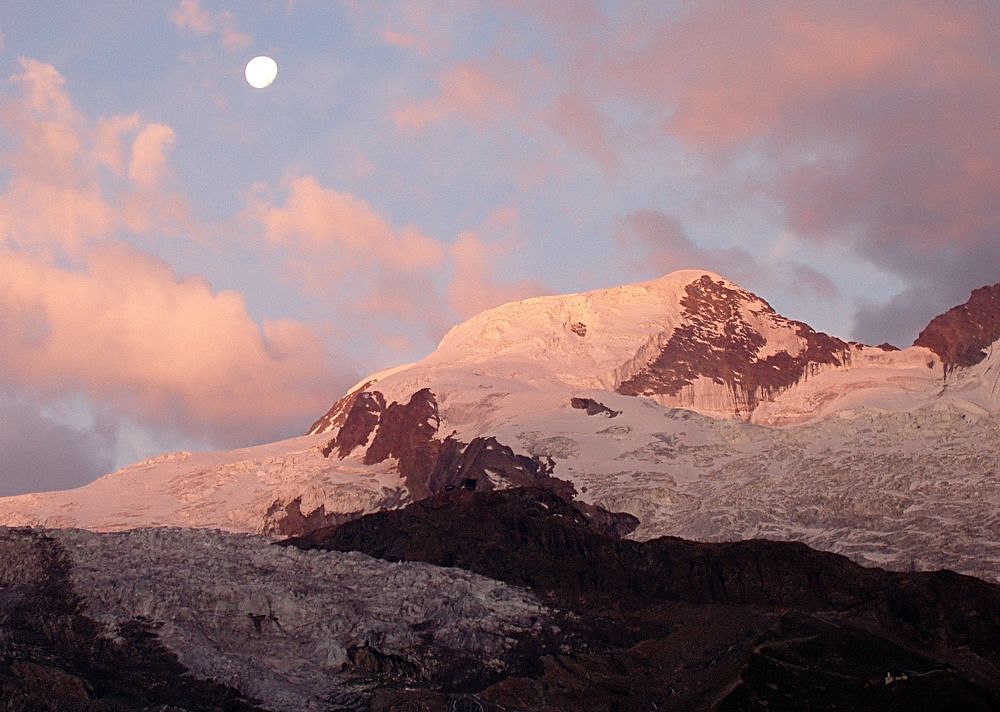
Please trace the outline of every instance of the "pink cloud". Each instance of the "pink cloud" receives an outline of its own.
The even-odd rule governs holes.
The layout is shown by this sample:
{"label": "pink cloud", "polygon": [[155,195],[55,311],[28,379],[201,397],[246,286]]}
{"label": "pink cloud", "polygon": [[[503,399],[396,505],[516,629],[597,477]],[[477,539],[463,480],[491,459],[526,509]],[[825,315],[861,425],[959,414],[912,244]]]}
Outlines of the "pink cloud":
{"label": "pink cloud", "polygon": [[126,149],[124,143],[124,137],[138,129],[142,123],[138,113],[125,116],[102,117],[98,121],[94,134],[92,154],[94,160],[97,164],[108,168],[117,176],[124,175],[126,168]]}
{"label": "pink cloud", "polygon": [[330,370],[322,344],[304,324],[288,321],[266,321],[259,327],[249,316],[241,296],[233,292],[214,292],[203,278],[179,278],[166,263],[121,245],[105,245],[88,250],[84,270],[69,270],[22,253],[0,252],[0,311],[14,327],[0,331],[0,369],[6,382],[55,396],[78,392],[148,423],[171,427],[219,442],[247,442],[247,438],[264,437],[294,421],[305,421],[326,406],[331,394],[342,385]]}
{"label": "pink cloud", "polygon": [[29,59],[21,59],[22,72],[11,79],[16,91],[10,94],[0,94],[0,116],[11,142],[8,150],[0,155],[0,166],[8,170],[10,177],[0,190],[0,239],[41,250],[64,250],[77,255],[88,243],[110,239],[122,227],[141,233],[155,225],[167,232],[193,228],[187,216],[186,202],[167,182],[167,151],[176,139],[172,128],[162,123],[145,123],[138,115],[99,117],[95,122],[79,114],[64,87],[64,78],[51,66]]}
{"label": "pink cloud", "polygon": [[[448,247],[412,226],[395,227],[361,198],[325,187],[312,177],[298,177],[287,180],[285,200],[275,202],[261,185],[250,201],[246,215],[262,227],[261,237],[279,256],[289,279],[311,297],[323,300],[345,320],[364,320],[363,336],[383,346],[413,345],[412,329],[430,339],[438,339],[455,320],[504,302],[546,292],[542,284],[525,280],[508,283],[497,278],[500,263],[512,249],[519,215],[510,205],[491,212],[481,227],[487,234],[501,236],[488,241],[475,232],[464,232]],[[441,297],[441,285],[446,285],[446,300]]]}
{"label": "pink cloud", "polygon": [[504,303],[548,293],[543,285],[535,281],[525,280],[509,283],[500,282],[496,279],[497,261],[509,251],[509,246],[501,244],[484,242],[475,232],[463,232],[452,245],[453,277],[448,287],[448,300],[452,311],[464,320],[484,310]]}
{"label": "pink cloud", "polygon": [[253,42],[252,37],[236,29],[235,16],[229,11],[210,12],[201,8],[199,0],[180,0],[177,6],[171,15],[171,19],[179,29],[186,30],[198,35],[208,35],[217,34],[228,51],[234,51],[248,46]]}
{"label": "pink cloud", "polygon": [[201,9],[199,0],[181,0],[171,17],[176,26],[182,29],[188,29],[196,34],[209,34],[213,29],[214,24],[210,13]]}
{"label": "pink cloud", "polygon": [[618,88],[644,100],[652,99],[669,107],[668,129],[685,140],[715,150],[758,136],[782,121],[790,111],[817,111],[839,93],[895,76],[900,62],[926,49],[926,42],[939,43],[942,26],[927,22],[923,11],[897,3],[890,12],[885,4],[783,2],[779,0],[741,8],[718,2],[706,2],[690,8],[679,18],[663,22],[650,41],[623,61],[609,63],[613,68],[606,79]]}
{"label": "pink cloud", "polygon": [[176,137],[172,128],[164,124],[155,123],[144,126],[134,140],[132,147],[132,156],[129,168],[129,176],[141,190],[152,190],[159,186],[166,170],[166,150],[172,146]]}
{"label": "pink cloud", "polygon": [[288,246],[314,254],[329,254],[337,258],[336,273],[348,271],[365,262],[377,263],[398,271],[420,271],[441,264],[445,253],[439,244],[412,226],[393,227],[363,200],[355,196],[321,186],[314,177],[291,178],[287,183],[288,198],[283,205],[273,205],[266,201],[258,201],[251,209],[264,227],[264,236],[268,243],[277,246]]}
{"label": "pink cloud", "polygon": [[385,27],[382,31],[380,36],[383,41],[391,46],[403,49],[413,50],[421,54],[426,54],[429,49],[427,41],[412,34],[394,30],[389,27]]}
{"label": "pink cloud", "polygon": [[579,94],[563,94],[556,98],[547,117],[549,125],[571,145],[589,155],[608,171],[614,169],[617,164],[617,156],[610,142],[611,123],[608,117],[594,104]]}
{"label": "pink cloud", "polygon": [[22,57],[18,59],[22,69],[21,74],[12,75],[8,81],[26,86],[26,105],[36,113],[49,115],[64,121],[72,120],[77,114],[63,88],[65,80],[53,66],[30,58]]}
{"label": "pink cloud", "polygon": [[119,215],[95,187],[37,183],[16,177],[8,183],[0,197],[0,240],[43,249],[62,248],[77,254],[85,243],[97,239],[103,239],[119,226]]}
{"label": "pink cloud", "polygon": [[439,78],[439,91],[437,96],[422,101],[406,103],[392,114],[397,126],[403,130],[418,131],[449,118],[456,117],[478,124],[487,123],[493,120],[497,113],[510,109],[514,104],[514,94],[510,87],[499,80],[483,67],[468,63],[463,63],[447,69]]}
{"label": "pink cloud", "polygon": [[377,3],[352,1],[343,3],[349,11],[352,20],[386,45],[424,57],[434,54],[443,55],[455,40],[458,29],[476,10],[475,6],[465,2],[454,2],[443,5],[439,3],[429,3],[424,0],[395,0]]}
{"label": "pink cloud", "polygon": [[284,186],[288,196],[278,204],[265,195],[262,186],[251,198],[247,213],[252,220],[261,226],[263,239],[283,260],[287,276],[309,296],[334,301],[345,312],[361,315],[392,317],[417,326],[436,337],[444,327],[443,314],[436,302],[437,294],[434,278],[448,257],[442,245],[413,226],[397,227],[381,216],[363,199],[322,186],[315,178],[306,176],[289,179]]}

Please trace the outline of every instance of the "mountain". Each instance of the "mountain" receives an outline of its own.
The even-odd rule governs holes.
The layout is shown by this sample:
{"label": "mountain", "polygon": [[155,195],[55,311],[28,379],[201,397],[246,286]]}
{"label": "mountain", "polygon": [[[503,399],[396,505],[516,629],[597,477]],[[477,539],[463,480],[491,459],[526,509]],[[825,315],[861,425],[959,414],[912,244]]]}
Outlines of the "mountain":
{"label": "mountain", "polygon": [[901,350],[844,341],[782,316],[756,295],[709,271],[685,270],[652,281],[577,294],[534,298],[490,309],[451,329],[434,352],[419,362],[372,374],[343,396],[300,438],[225,453],[175,453],[133,465],[76,490],[0,498],[0,523],[82,527],[106,532],[145,526],[206,527],[265,534],[299,534],[458,489],[485,491],[521,486],[541,488],[575,501],[607,531],[643,540],[669,535],[709,542],[759,538],[795,540],[863,562],[901,570],[947,568],[989,579],[1000,579],[1000,484],[996,476],[1000,427],[1000,357],[996,285],[976,291],[968,303],[933,320],[914,346]]}

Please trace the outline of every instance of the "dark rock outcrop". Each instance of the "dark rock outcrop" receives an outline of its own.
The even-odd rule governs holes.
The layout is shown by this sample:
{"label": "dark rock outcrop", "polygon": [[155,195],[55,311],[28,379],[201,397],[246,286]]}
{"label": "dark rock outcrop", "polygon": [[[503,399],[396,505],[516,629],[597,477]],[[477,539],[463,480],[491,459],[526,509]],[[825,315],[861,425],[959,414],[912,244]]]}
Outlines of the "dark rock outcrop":
{"label": "dark rock outcrop", "polygon": [[[795,385],[813,368],[820,364],[843,365],[851,361],[851,345],[835,337],[814,330],[804,323],[786,319],[775,312],[767,303],[750,293],[705,276],[688,285],[681,300],[683,323],[677,327],[659,354],[637,373],[619,384],[616,391],[626,395],[675,395],[700,376],[728,387],[733,397],[736,417],[749,417],[759,402]],[[806,344],[796,355],[783,350],[760,358],[759,354],[767,340],[747,320],[742,310],[751,307],[758,316],[770,321],[778,328],[794,331]]]}
{"label": "dark rock outcrop", "polygon": [[367,381],[342,397],[320,418],[311,425],[306,434],[315,434],[329,431],[343,426],[354,403],[367,389],[374,381]]}
{"label": "dark rock outcrop", "polygon": [[600,402],[590,398],[586,398],[572,397],[570,403],[573,408],[585,410],[588,415],[606,414],[609,418],[613,418],[621,414],[621,411],[617,411],[610,408]]}
{"label": "dark rock outcrop", "polygon": [[[411,497],[417,500],[448,490],[459,488],[487,491],[503,487],[533,486],[549,488],[570,499],[575,491],[569,482],[552,477],[554,462],[516,454],[513,449],[491,437],[477,437],[467,444],[451,436],[438,438],[440,420],[437,401],[430,389],[425,388],[414,392],[406,404],[394,402],[386,407],[384,395],[378,391],[356,391],[339,408],[341,426],[334,437],[322,448],[323,455],[328,457],[335,453],[342,459],[356,448],[370,443],[364,453],[363,462],[370,466],[394,457]],[[276,503],[273,514],[285,507],[289,524],[281,533],[295,534],[345,521],[341,519],[324,522],[323,517],[341,517],[320,511],[302,514],[293,503]]]}
{"label": "dark rock outcrop", "polygon": [[323,456],[328,457],[336,448],[338,458],[343,459],[355,448],[366,444],[378,425],[386,409],[385,399],[379,391],[357,391],[352,397],[347,407],[346,414],[336,436],[322,448]]}
{"label": "dark rock outcrop", "polygon": [[414,393],[406,404],[393,403],[386,408],[380,420],[374,437],[364,456],[363,464],[370,465],[382,462],[391,457],[399,461],[399,470],[414,498],[426,496],[429,492],[426,485],[427,475],[437,461],[441,448],[441,441],[435,438],[440,422],[437,403],[430,389],[425,388]]}
{"label": "dark rock outcrop", "polygon": [[1000,283],[975,289],[966,303],[956,306],[931,320],[914,341],[914,345],[929,348],[941,358],[946,376],[958,367],[970,367],[980,362],[987,357],[986,348],[1000,338]]}
{"label": "dark rock outcrop", "polygon": [[570,483],[551,476],[553,466],[552,462],[516,454],[511,448],[490,437],[476,437],[468,445],[449,436],[442,443],[438,458],[426,481],[426,493],[430,495],[459,488],[478,491],[489,491],[507,487],[542,486],[556,492],[562,497],[571,498],[575,491]]}
{"label": "dark rock outcrop", "polygon": [[311,511],[303,513],[301,509],[301,496],[289,502],[284,503],[279,501],[272,503],[265,516],[265,521],[270,522],[263,533],[287,536],[295,536],[318,529],[339,525],[360,517],[361,511],[348,513],[326,512],[325,507],[322,505]]}

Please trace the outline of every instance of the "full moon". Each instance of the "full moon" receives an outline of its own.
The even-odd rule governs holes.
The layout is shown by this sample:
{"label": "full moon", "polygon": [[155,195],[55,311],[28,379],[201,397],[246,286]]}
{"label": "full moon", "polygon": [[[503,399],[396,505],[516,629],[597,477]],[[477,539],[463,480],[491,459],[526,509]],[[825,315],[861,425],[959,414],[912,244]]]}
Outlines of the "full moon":
{"label": "full moon", "polygon": [[275,79],[277,75],[277,64],[271,57],[265,56],[256,56],[247,63],[245,70],[246,81],[253,87],[259,89],[268,87]]}

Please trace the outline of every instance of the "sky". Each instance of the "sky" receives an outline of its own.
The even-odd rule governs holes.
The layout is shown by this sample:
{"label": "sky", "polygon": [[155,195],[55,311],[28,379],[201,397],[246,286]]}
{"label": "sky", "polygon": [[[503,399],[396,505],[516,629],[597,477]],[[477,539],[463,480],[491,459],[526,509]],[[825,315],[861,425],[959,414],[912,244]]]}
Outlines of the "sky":
{"label": "sky", "polygon": [[[649,279],[680,268],[712,269],[758,294],[783,314],[844,338],[908,346],[928,320],[1000,276],[1000,3],[985,1],[618,2],[275,0],[112,0],[81,3],[0,0],[0,495],[78,486],[120,466],[165,451],[240,447],[303,433],[351,384],[375,370],[428,354],[448,328],[485,308],[533,295],[581,291]],[[266,89],[252,89],[242,76],[247,60],[263,53],[277,60],[278,79]]]}

